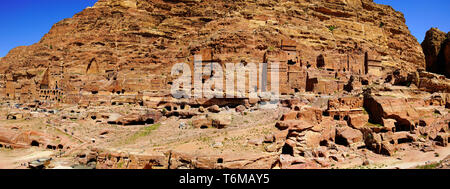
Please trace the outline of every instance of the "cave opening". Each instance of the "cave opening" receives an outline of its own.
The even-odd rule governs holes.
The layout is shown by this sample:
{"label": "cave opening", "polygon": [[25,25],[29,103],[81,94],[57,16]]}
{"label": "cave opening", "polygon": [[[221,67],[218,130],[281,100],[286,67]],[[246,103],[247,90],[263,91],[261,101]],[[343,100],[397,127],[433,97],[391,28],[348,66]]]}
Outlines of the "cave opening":
{"label": "cave opening", "polygon": [[325,60],[323,55],[319,55],[317,58],[316,63],[317,67],[320,68],[324,67],[325,65]]}
{"label": "cave opening", "polygon": [[56,146],[49,145],[48,144],[46,148],[51,150],[55,150],[56,148]]}
{"label": "cave opening", "polygon": [[124,124],[122,125],[147,125],[154,124],[154,119],[150,118],[149,118],[145,120],[143,120],[135,121]]}
{"label": "cave opening", "polygon": [[154,119],[149,118],[147,119],[146,119],[145,123],[148,124],[154,124],[154,122],[155,124]]}
{"label": "cave opening", "polygon": [[404,131],[411,131],[412,127],[409,123],[406,123],[401,121],[397,121],[395,124],[395,128],[397,132]]}
{"label": "cave opening", "polygon": [[336,135],[335,143],[339,145],[348,146],[349,144],[347,140],[348,139],[343,138],[342,136],[338,135],[337,137]]}
{"label": "cave opening", "polygon": [[289,59],[287,63],[289,64],[287,65],[295,65],[297,63],[291,59],[290,60]]}
{"label": "cave opening", "polygon": [[294,155],[294,151],[292,147],[290,145],[286,144],[282,147],[282,154],[285,154],[293,156]]}
{"label": "cave opening", "polygon": [[362,79],[361,84],[367,86],[365,85],[369,85],[369,81],[367,80],[363,80]]}
{"label": "cave opening", "polygon": [[347,121],[349,120],[349,116],[347,114],[345,117],[344,115],[344,120]]}
{"label": "cave opening", "polygon": [[419,124],[418,125],[422,127],[423,127],[427,126],[426,122],[423,120],[419,120]]}
{"label": "cave opening", "polygon": [[335,120],[340,120],[340,116],[338,115],[334,115],[333,118]]}
{"label": "cave opening", "polygon": [[368,52],[365,52],[364,61],[364,74],[367,75],[368,73],[368,66],[369,68],[368,63]]}
{"label": "cave opening", "polygon": [[31,143],[31,146],[34,146],[39,147],[40,144],[38,144],[40,143],[35,140],[34,139]]}
{"label": "cave opening", "polygon": [[400,138],[402,139],[398,139],[398,144],[409,143],[413,142],[413,139],[409,138]]}

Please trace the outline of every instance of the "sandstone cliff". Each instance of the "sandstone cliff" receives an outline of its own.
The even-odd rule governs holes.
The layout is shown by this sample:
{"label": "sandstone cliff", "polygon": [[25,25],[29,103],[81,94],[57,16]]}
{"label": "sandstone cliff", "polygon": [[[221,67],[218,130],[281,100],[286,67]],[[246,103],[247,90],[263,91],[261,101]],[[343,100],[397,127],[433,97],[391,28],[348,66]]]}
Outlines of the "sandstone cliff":
{"label": "sandstone cliff", "polygon": [[[47,148],[56,152],[60,150],[73,158],[57,158],[53,160],[102,168],[164,168],[175,169],[198,168],[265,168],[347,168],[363,166],[375,168],[382,164],[399,160],[409,164],[423,154],[434,155],[437,161],[440,152],[447,156],[449,136],[450,80],[441,75],[424,71],[425,59],[420,45],[409,32],[402,14],[387,6],[376,4],[368,0],[332,0],[322,1],[300,0],[243,0],[237,1],[213,0],[139,0],[100,0],[94,6],[56,24],[40,42],[31,46],[14,48],[5,58],[0,59],[0,123],[4,125],[0,133],[0,147],[13,148]],[[262,97],[196,99],[174,99],[169,93],[174,78],[170,75],[172,64],[183,62],[193,66],[193,55],[201,55],[204,63],[257,63],[260,68],[276,62],[280,65],[279,69],[267,69],[267,74],[279,73],[280,103],[269,103]],[[68,141],[58,139],[58,135],[71,136]],[[204,81],[213,74],[203,74]]]}
{"label": "sandstone cliff", "polygon": [[[182,62],[193,62],[192,55],[209,50],[212,60],[220,63],[231,62],[263,62],[265,54],[282,46],[279,41],[288,41],[296,47],[300,64],[318,68],[317,62],[324,63],[328,69],[349,71],[360,74],[364,73],[364,64],[368,58],[381,62],[381,66],[397,68],[407,71],[425,67],[424,56],[417,40],[410,34],[403,15],[389,6],[376,4],[370,0],[323,0],[319,1],[301,0],[243,0],[239,1],[207,0],[99,0],[94,6],[56,24],[51,29],[39,42],[31,46],[15,48],[5,57],[0,60],[0,70],[6,83],[11,81],[11,85],[2,85],[2,96],[19,98],[19,93],[32,95],[20,99],[34,99],[40,97],[36,89],[44,85],[51,89],[64,88],[65,95],[89,92],[135,93],[144,91],[163,91],[170,87],[170,69],[172,64]],[[49,83],[42,83],[44,77],[50,77]],[[164,92],[158,96],[168,95]]]}
{"label": "sandstone cliff", "polygon": [[426,59],[426,67],[427,71],[445,75],[450,78],[450,39],[449,41],[450,32],[448,33],[443,32],[436,28],[431,28],[426,34],[425,40],[421,43]]}

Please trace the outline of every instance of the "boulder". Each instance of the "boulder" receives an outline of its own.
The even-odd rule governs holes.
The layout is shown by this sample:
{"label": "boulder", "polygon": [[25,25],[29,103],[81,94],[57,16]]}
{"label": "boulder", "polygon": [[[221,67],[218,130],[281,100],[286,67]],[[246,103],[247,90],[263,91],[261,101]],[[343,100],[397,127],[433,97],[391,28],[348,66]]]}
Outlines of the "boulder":
{"label": "boulder", "polygon": [[192,124],[194,128],[200,128],[204,129],[212,127],[212,122],[208,119],[206,117],[202,116],[203,117],[197,117],[192,120]]}
{"label": "boulder", "polygon": [[247,109],[246,108],[244,105],[240,105],[236,107],[236,112],[242,113],[243,112]]}
{"label": "boulder", "polygon": [[258,146],[262,145],[264,141],[262,138],[255,138],[257,139],[252,139],[248,140],[247,144]]}
{"label": "boulder", "polygon": [[277,122],[275,126],[279,129],[281,130],[285,130],[286,129],[298,131],[300,132],[305,130],[310,129],[314,127],[314,125],[302,120],[290,120],[288,121],[281,121]]}
{"label": "boulder", "polygon": [[230,114],[210,114],[208,118],[211,122],[212,127],[219,128],[217,129],[222,129],[230,125],[232,121],[232,115]]}
{"label": "boulder", "polygon": [[382,154],[390,156],[394,155],[395,152],[395,148],[393,144],[392,144],[388,141],[383,141],[381,144],[381,154]]}
{"label": "boulder", "polygon": [[363,135],[361,131],[347,127],[338,127],[336,130],[336,143],[344,145],[350,145],[356,143],[363,142]]}
{"label": "boulder", "polygon": [[368,122],[369,118],[369,115],[367,114],[356,114],[354,115],[349,115],[348,124],[350,126],[356,129],[360,129],[365,126]]}
{"label": "boulder", "polygon": [[276,139],[274,134],[267,134],[266,136],[265,134],[264,141],[266,143],[271,143],[275,142]]}
{"label": "boulder", "polygon": [[220,111],[220,107],[218,105],[215,105],[208,107],[208,111],[214,113],[219,113]]}
{"label": "boulder", "polygon": [[298,119],[297,118],[298,112],[296,111],[290,111],[290,112],[283,114],[281,118],[281,121],[294,120]]}
{"label": "boulder", "polygon": [[276,144],[272,144],[265,146],[265,148],[264,149],[268,152],[274,152],[278,151],[279,148],[278,147]]}
{"label": "boulder", "polygon": [[385,130],[394,132],[395,130],[395,126],[396,120],[392,119],[383,119],[383,123]]}

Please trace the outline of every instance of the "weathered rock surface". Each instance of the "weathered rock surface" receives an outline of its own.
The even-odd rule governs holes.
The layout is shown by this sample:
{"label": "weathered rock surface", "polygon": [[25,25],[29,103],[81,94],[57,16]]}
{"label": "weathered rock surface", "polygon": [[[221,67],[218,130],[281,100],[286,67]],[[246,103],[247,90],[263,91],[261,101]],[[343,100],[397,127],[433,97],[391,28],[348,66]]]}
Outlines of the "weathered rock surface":
{"label": "weathered rock surface", "polygon": [[388,6],[380,5],[368,0],[308,1],[214,1],[210,0],[194,1],[176,1],[112,0],[99,0],[94,6],[56,24],[52,28],[39,42],[31,46],[14,48],[6,57],[1,59],[0,68],[4,84],[0,90],[0,94],[3,98],[31,102],[35,100],[41,100],[88,105],[138,103],[151,107],[157,106],[164,96],[168,95],[173,78],[169,76],[173,64],[183,62],[191,64],[195,54],[204,54],[203,61],[230,62],[271,62],[277,60],[283,63],[291,62],[296,64],[286,76],[282,75],[282,92],[290,93],[295,90],[325,93],[332,93],[343,88],[346,79],[338,82],[334,79],[330,79],[325,72],[307,71],[301,67],[321,68],[351,72],[355,74],[370,73],[378,74],[380,68],[395,67],[407,71],[425,67],[424,57],[419,45],[406,26],[403,15]]}
{"label": "weathered rock surface", "polygon": [[[421,47],[409,31],[402,14],[387,6],[377,4],[370,0],[338,0],[328,1],[290,0],[265,1],[183,0],[179,1],[143,0],[99,0],[94,6],[58,23],[35,45],[13,49],[6,57],[0,59],[0,91],[2,124],[19,124],[37,130],[55,129],[62,134],[73,139],[69,141],[47,134],[0,128],[0,144],[20,147],[39,146],[50,144],[50,148],[61,145],[68,153],[76,154],[77,163],[102,168],[134,169],[139,168],[190,169],[287,168],[328,168],[336,164],[352,161],[362,157],[362,165],[370,165],[367,155],[379,157],[395,156],[400,150],[417,149],[425,152],[448,146],[450,95],[450,82],[445,76],[425,71],[437,64],[426,64]],[[270,104],[264,97],[174,99],[170,93],[175,77],[171,75],[171,68],[176,63],[185,62],[192,68],[195,55],[201,55],[204,63],[255,63],[259,66],[279,62],[279,69],[268,70],[268,74],[279,73],[281,100],[276,104]],[[437,55],[448,48],[444,47],[429,53]],[[441,36],[429,45],[436,49]],[[70,150],[75,139],[81,142]],[[205,81],[213,74],[202,76]],[[263,105],[274,105],[272,110]]]}
{"label": "weathered rock surface", "polygon": [[64,136],[55,136],[45,133],[38,132],[30,130],[21,130],[20,128],[14,127],[11,128],[2,126],[0,129],[0,147],[13,148],[11,149],[18,148],[39,147],[43,149],[56,150],[62,150],[69,149],[74,143]]}
{"label": "weathered rock surface", "polygon": [[427,31],[425,38],[421,45],[426,58],[426,70],[435,73],[441,74],[450,77],[450,42],[449,35],[450,37],[450,32],[448,33],[443,32],[436,28],[432,28]]}

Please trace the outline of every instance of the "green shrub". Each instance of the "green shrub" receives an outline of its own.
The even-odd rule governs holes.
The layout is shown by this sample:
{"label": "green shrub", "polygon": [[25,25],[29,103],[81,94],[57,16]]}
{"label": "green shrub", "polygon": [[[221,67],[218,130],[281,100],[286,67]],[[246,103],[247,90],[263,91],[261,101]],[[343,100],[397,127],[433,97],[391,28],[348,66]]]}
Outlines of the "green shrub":
{"label": "green shrub", "polygon": [[130,143],[131,143],[135,142],[138,138],[143,137],[150,135],[152,131],[156,130],[162,125],[159,123],[148,126],[141,129],[135,133],[125,142]]}
{"label": "green shrub", "polygon": [[336,29],[338,28],[334,25],[330,25],[332,26],[328,26],[328,28],[331,32],[335,30]]}
{"label": "green shrub", "polygon": [[435,163],[429,164],[428,164],[416,167],[419,169],[436,169],[440,164],[440,162]]}

